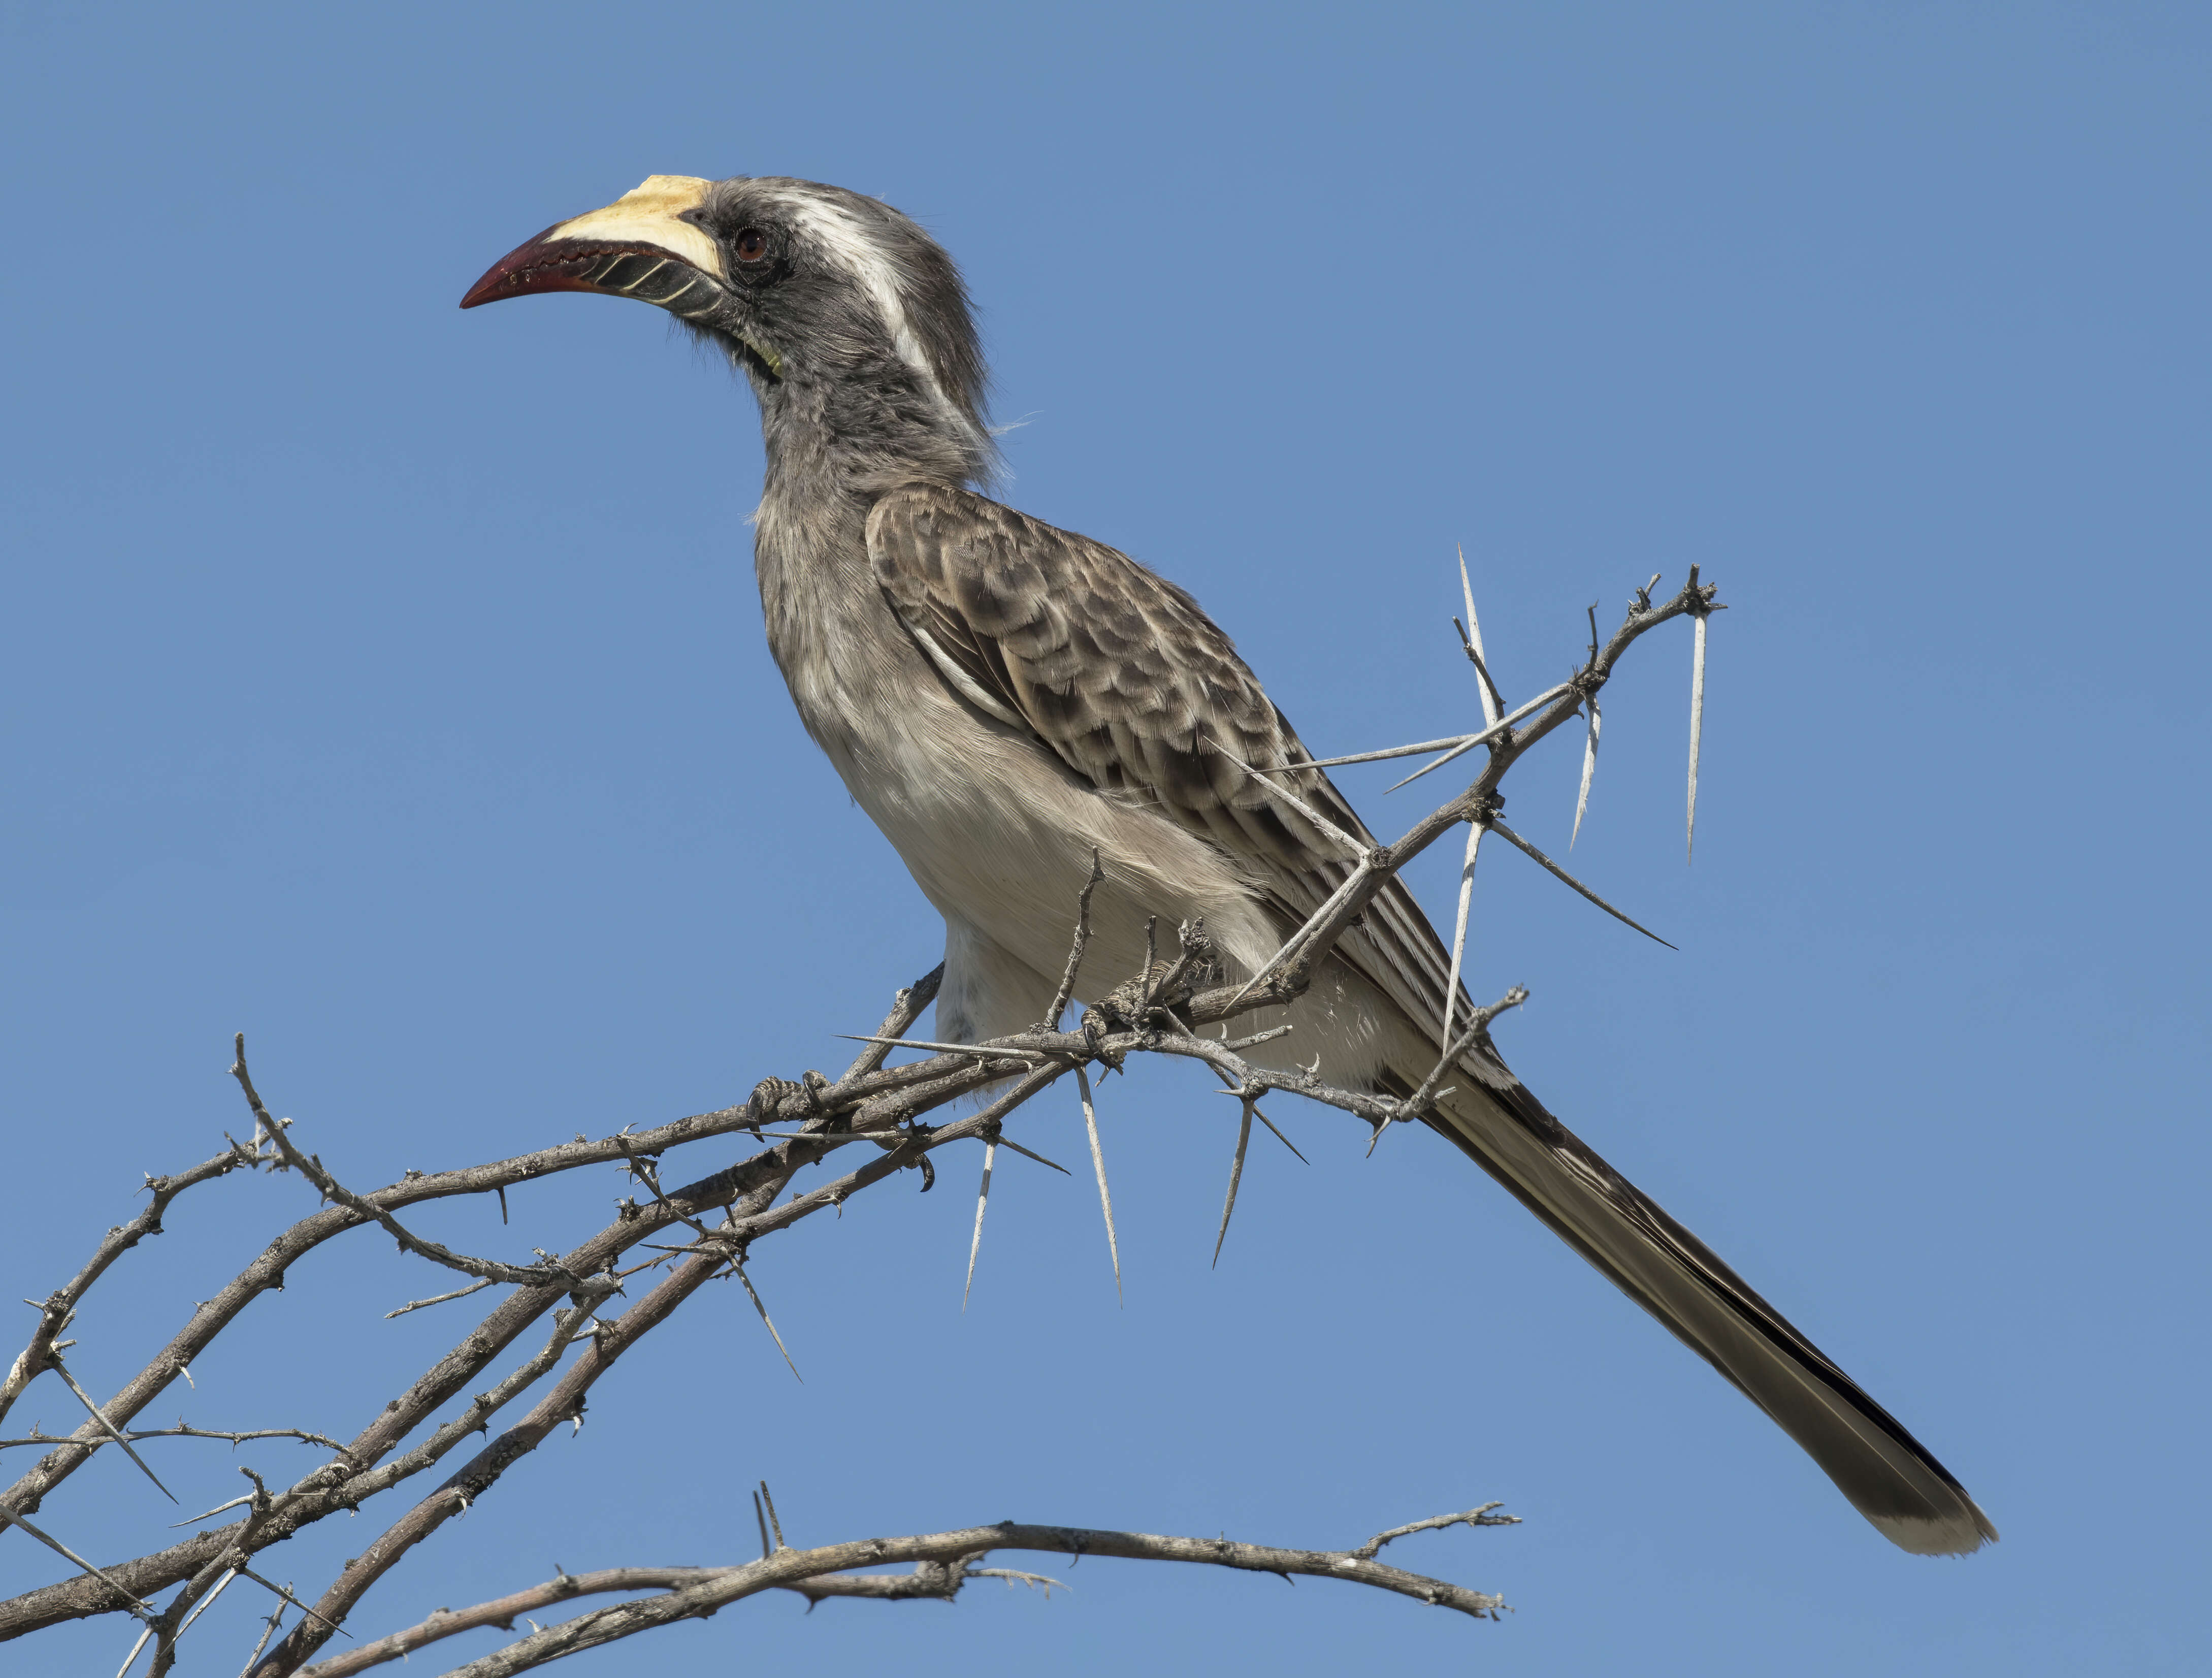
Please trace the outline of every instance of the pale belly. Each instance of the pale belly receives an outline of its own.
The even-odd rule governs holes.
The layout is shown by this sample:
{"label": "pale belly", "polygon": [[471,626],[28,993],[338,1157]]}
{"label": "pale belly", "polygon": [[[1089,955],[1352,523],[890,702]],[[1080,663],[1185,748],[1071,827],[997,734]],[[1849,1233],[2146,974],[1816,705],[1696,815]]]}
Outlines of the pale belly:
{"label": "pale belly", "polygon": [[[817,733],[854,797],[898,850],[921,889],[947,920],[947,967],[936,1028],[951,1041],[974,1041],[1036,1024],[1068,960],[1080,894],[1096,848],[1104,877],[1091,902],[1092,933],[1074,992],[1079,1000],[1091,1000],[1141,969],[1150,919],[1160,956],[1171,959],[1180,922],[1200,917],[1235,974],[1255,971],[1277,950],[1281,931],[1231,858],[1152,809],[1100,793],[1076,778],[1038,741],[983,718],[932,683],[915,684],[897,727],[858,734]],[[1359,1083],[1407,1052],[1401,1016],[1358,976],[1332,964],[1299,1005],[1238,1024],[1240,1032],[1287,1021],[1296,1029],[1259,1054],[1278,1066],[1322,1059],[1324,1076]]]}

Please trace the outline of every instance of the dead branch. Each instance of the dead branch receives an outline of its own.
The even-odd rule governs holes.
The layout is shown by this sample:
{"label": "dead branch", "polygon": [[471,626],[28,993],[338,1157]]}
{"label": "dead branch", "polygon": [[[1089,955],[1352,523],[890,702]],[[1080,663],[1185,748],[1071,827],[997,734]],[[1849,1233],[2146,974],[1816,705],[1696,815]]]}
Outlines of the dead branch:
{"label": "dead branch", "polygon": [[78,1301],[119,1257],[147,1236],[162,1233],[161,1217],[177,1197],[189,1189],[255,1163],[252,1149],[233,1141],[222,1153],[172,1176],[148,1176],[144,1186],[149,1198],[148,1207],[126,1224],[112,1229],[76,1276],[63,1288],[55,1291],[40,1306],[40,1319],[27,1345],[0,1383],[0,1418],[4,1418],[15,1400],[35,1377],[46,1371],[54,1342],[67,1328]]}
{"label": "dead branch", "polygon": [[[840,1596],[882,1600],[953,1600],[968,1578],[994,1576],[1056,1584],[1034,1575],[975,1568],[973,1564],[994,1552],[1010,1550],[1206,1565],[1235,1570],[1338,1579],[1391,1592],[1492,1621],[1507,1607],[1498,1596],[1381,1565],[1373,1555],[1391,1537],[1454,1524],[1503,1525],[1516,1518],[1490,1515],[1491,1503],[1476,1511],[1407,1524],[1352,1551],[1299,1550],[1236,1541],[1013,1523],[915,1536],[868,1539],[805,1550],[780,1548],[757,1561],[720,1568],[621,1568],[557,1578],[532,1589],[459,1612],[441,1613],[420,1624],[303,1670],[301,1678],[345,1678],[462,1632],[494,1625],[508,1630],[521,1614],[588,1595],[661,1588],[664,1596],[604,1608],[536,1632],[455,1670],[448,1678],[501,1678],[684,1619],[707,1617],[733,1602],[769,1590],[791,1590],[815,1600]],[[838,1578],[855,1567],[906,1561],[918,1564],[910,1574]]]}
{"label": "dead branch", "polygon": [[[764,1078],[744,1103],[651,1129],[574,1143],[357,1193],[292,1139],[252,1086],[240,1038],[234,1073],[255,1122],[254,1136],[173,1177],[148,1177],[149,1206],[106,1237],[75,1279],[37,1304],[40,1322],[0,1387],[0,1414],[44,1373],[76,1385],[58,1356],[82,1298],[186,1189],[245,1167],[301,1173],[330,1204],[295,1223],[192,1315],[163,1349],[105,1404],[76,1389],[91,1419],[66,1438],[40,1432],[1,1445],[47,1445],[47,1455],[0,1496],[0,1535],[17,1527],[62,1553],[78,1572],[0,1603],[0,1641],[86,1614],[126,1612],[143,1619],[158,1675],[216,1595],[242,1577],[282,1599],[249,1669],[258,1678],[296,1673],[338,1632],[369,1590],[566,1423],[579,1428],[599,1377],[715,1277],[737,1274],[781,1347],[746,1268],[757,1243],[914,1169],[932,1181],[931,1154],[963,1140],[983,1142],[987,1164],[969,1265],[971,1281],[993,1158],[999,1146],[1063,1170],[1005,1132],[1023,1106],[1070,1072],[1077,1075],[1117,1283],[1119,1253],[1088,1071],[1147,1053],[1204,1061],[1240,1103],[1239,1136],[1220,1235],[1233,1209],[1251,1120],[1263,1094],[1291,1093],[1382,1128],[1420,1117],[1464,1058],[1508,1077],[1486,1035],[1490,1021],[1526,992],[1463,1014],[1456,982],[1464,931],[1455,939],[1442,1059],[1410,1099],[1326,1084],[1317,1071],[1258,1067],[1242,1053],[1290,1029],[1206,1037],[1198,1029],[1295,1000],[1393,875],[1455,824],[1498,831],[1578,891],[1620,915],[1498,819],[1499,785],[1520,757],[1573,716],[1589,714],[1578,825],[1595,759],[1597,695],[1634,641],[1674,617],[1692,616],[1699,631],[1692,719],[1692,796],[1701,722],[1703,629],[1717,602],[1695,575],[1663,604],[1640,590],[1620,627],[1565,682],[1510,710],[1496,693],[1469,600],[1466,636],[1485,726],[1464,735],[1294,766],[1261,781],[1281,808],[1357,859],[1342,883],[1255,975],[1229,983],[1200,922],[1179,927],[1180,956],[1164,965],[1150,945],[1142,973],[1100,996],[1072,1032],[1058,1027],[1080,975],[1098,859],[1076,905],[1076,932],[1055,1008],[1037,1027],[981,1043],[949,1044],[908,1035],[938,992],[941,967],[903,991],[842,1077]],[[475,1278],[471,1286],[404,1304],[396,1315],[496,1286],[503,1295],[468,1333],[349,1441],[303,1429],[132,1428],[129,1424],[299,1258],[349,1231],[375,1226],[416,1258]],[[1015,1524],[797,1552],[777,1543],[760,1561],[719,1569],[617,1570],[555,1582],[337,1656],[313,1671],[355,1671],[471,1625],[506,1624],[523,1608],[604,1590],[659,1590],[664,1596],[592,1610],[464,1669],[511,1673],[769,1589],[885,1600],[951,1600],[968,1578],[1031,1576],[975,1566],[992,1548],[1059,1548],[1346,1578],[1477,1613],[1495,1609],[1495,1599],[1380,1566],[1373,1558],[1393,1538],[1446,1524],[1502,1524],[1487,1506],[1381,1533],[1359,1552],[1319,1553]],[[192,1525],[246,1504],[245,1517],[131,1560],[96,1567],[25,1519],[101,1448],[160,1438],[250,1441],[289,1437],[331,1454],[286,1490],[255,1492],[179,1524]],[[395,1215],[409,1207],[454,1195],[496,1194],[534,1179],[606,1162],[622,1165],[650,1195],[589,1238],[523,1266],[470,1256],[415,1235]],[[1474,780],[1388,846],[1343,831],[1287,784],[1321,764],[1440,751],[1424,775],[1482,745],[1488,751]],[[428,1472],[477,1435],[488,1440],[406,1509],[309,1604],[252,1569],[258,1553],[342,1510],[352,1512]],[[672,1147],[741,1133],[755,1150],[680,1188],[663,1188],[659,1162]],[[442,1424],[434,1415],[542,1319],[551,1317],[540,1350]],[[864,1164],[776,1205],[792,1179],[854,1142],[868,1142]],[[988,1104],[944,1125],[928,1122],[939,1108],[981,1092]],[[915,1573],[852,1577],[848,1569],[887,1560],[915,1562]],[[657,1268],[667,1273],[632,1304],[623,1280]],[[493,1437],[492,1422],[528,1395],[527,1414]],[[304,1617],[276,1639],[286,1604]],[[146,1598],[180,1586],[158,1614]],[[895,1046],[924,1058],[887,1067]],[[627,1306],[610,1321],[599,1312],[618,1296]]]}

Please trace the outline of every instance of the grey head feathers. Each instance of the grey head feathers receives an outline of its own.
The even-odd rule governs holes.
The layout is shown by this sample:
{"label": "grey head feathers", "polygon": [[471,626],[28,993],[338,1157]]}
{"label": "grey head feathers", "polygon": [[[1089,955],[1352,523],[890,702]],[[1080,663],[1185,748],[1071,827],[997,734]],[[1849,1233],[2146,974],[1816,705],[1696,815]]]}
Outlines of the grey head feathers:
{"label": "grey head feathers", "polygon": [[690,218],[723,251],[722,296],[713,309],[685,319],[691,330],[716,342],[751,380],[760,397],[773,455],[788,446],[805,456],[826,445],[898,477],[924,477],[953,483],[991,481],[1000,465],[988,418],[988,373],[964,281],[950,255],[912,219],[880,200],[839,187],[785,177],[737,177],[714,184]]}

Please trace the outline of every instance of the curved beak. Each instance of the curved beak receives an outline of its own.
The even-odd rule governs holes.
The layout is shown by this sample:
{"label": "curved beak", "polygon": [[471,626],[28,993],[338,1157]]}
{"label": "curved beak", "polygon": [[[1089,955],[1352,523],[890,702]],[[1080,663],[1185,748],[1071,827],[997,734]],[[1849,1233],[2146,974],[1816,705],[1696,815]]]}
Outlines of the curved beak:
{"label": "curved beak", "polygon": [[686,214],[699,208],[713,182],[698,178],[656,174],[611,205],[551,227],[495,263],[460,300],[462,308],[529,294],[560,291],[601,292],[647,301],[688,318],[704,314],[720,299],[725,272],[719,247]]}

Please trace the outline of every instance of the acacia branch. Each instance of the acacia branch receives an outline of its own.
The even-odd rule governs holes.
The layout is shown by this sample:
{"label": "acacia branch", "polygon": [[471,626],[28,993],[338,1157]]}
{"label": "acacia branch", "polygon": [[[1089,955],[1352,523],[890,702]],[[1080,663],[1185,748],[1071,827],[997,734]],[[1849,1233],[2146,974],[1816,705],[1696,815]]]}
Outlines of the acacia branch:
{"label": "acacia branch", "polygon": [[[1641,594],[1623,624],[1568,682],[1473,736],[1429,745],[1490,748],[1480,775],[1390,846],[1367,846],[1347,879],[1265,970],[1238,988],[1224,983],[1201,926],[1182,927],[1182,956],[1108,992],[1070,1032],[1056,1020],[978,1045],[935,1045],[907,1036],[937,991],[942,968],[906,989],[842,1078],[764,1079],[746,1103],[646,1131],[574,1143],[356,1195],[290,1140],[253,1091],[240,1044],[238,1078],[257,1116],[258,1137],[171,1179],[148,1179],[154,1200],[131,1225],[112,1231],[76,1280],[46,1301],[30,1345],[0,1385],[0,1413],[53,1359],[77,1299],[185,1188],[252,1163],[298,1169],[334,1203],[294,1225],[191,1318],[160,1354],[99,1412],[120,1437],[299,1438],[332,1450],[332,1458],[285,1492],[258,1497],[246,1520],[0,1603],[0,1640],[86,1614],[145,1610],[143,1596],[175,1583],[187,1585],[165,1618],[161,1650],[173,1652],[183,1609],[205,1602],[256,1553],[343,1509],[354,1511],[431,1468],[541,1381],[553,1382],[526,1414],[389,1525],[369,1564],[350,1563],[301,1624],[253,1669],[263,1678],[298,1670],[379,1579],[566,1420],[579,1426],[596,1378],[711,1279],[734,1272],[753,1243],[903,1172],[951,1143],[975,1139],[1041,1158],[1001,1132],[1007,1116],[1067,1073],[1151,1052],[1206,1061],[1251,1115],[1261,1093],[1279,1090],[1338,1108],[1376,1127],[1415,1116],[1448,1069],[1441,1066],[1412,1102],[1325,1084],[1316,1073],[1256,1067],[1239,1053],[1290,1028],[1225,1042],[1193,1030],[1297,999],[1339,939],[1407,862],[1462,821],[1496,825],[1497,787],[1519,757],[1591,702],[1630,644],[1670,617],[1717,610],[1711,587],[1692,584],[1657,606]],[[191,1427],[131,1432],[125,1426],[297,1259],[339,1234],[375,1225],[412,1251],[508,1291],[473,1329],[348,1444],[290,1428],[233,1436]],[[498,1193],[537,1177],[599,1163],[623,1163],[653,1195],[595,1235],[532,1267],[475,1260],[410,1234],[392,1214],[428,1199]],[[808,1594],[916,1597],[956,1590],[973,1563],[913,1553],[937,1574],[814,1579]],[[7,1491],[0,1504],[26,1514],[107,1442],[100,1421],[88,1421]],[[747,1131],[769,1146],[678,1189],[660,1187],[659,1156],[678,1145]],[[549,1312],[553,1328],[540,1352],[407,1449],[404,1443]],[[777,1207],[794,1175],[862,1139],[882,1150],[863,1165]],[[594,1315],[629,1274],[667,1265],[670,1274],[611,1322]],[[981,1112],[933,1128],[925,1116],[983,1090],[994,1097]],[[668,1586],[675,1618],[696,1612],[701,1578]],[[1481,1029],[1498,1008],[1484,1009],[1454,1050],[1492,1054]],[[764,1563],[711,1572],[755,1578],[738,1593],[793,1585],[755,1577]],[[898,1044],[944,1050],[895,1067],[883,1062]],[[1093,867],[1068,965],[1071,982],[1080,963]],[[652,1237],[687,1226],[696,1240],[669,1249]],[[642,1243],[659,1255],[623,1270],[623,1256]],[[713,1231],[698,1220],[720,1207],[726,1221]]]}
{"label": "acacia branch", "polygon": [[302,1153],[286,1134],[289,1122],[271,1117],[252,1081],[246,1061],[244,1033],[234,1037],[235,1058],[231,1071],[245,1095],[257,1123],[256,1140],[265,1134],[286,1164],[308,1179],[326,1199],[380,1225],[404,1250],[477,1279],[519,1286],[533,1286],[551,1280],[570,1288],[581,1285],[581,1279],[550,1264],[521,1268],[463,1255],[408,1231],[386,1208],[344,1188],[316,1157]]}
{"label": "acacia branch", "polygon": [[66,1328],[78,1302],[114,1262],[147,1236],[163,1233],[161,1219],[170,1204],[186,1189],[255,1163],[251,1148],[234,1141],[222,1152],[173,1176],[148,1176],[144,1187],[149,1197],[148,1207],[127,1223],[111,1230],[75,1279],[49,1296],[40,1308],[40,1319],[27,1346],[0,1383],[0,1417],[3,1419],[19,1395],[36,1376],[52,1367],[50,1358],[54,1342]]}
{"label": "acacia branch", "polygon": [[[1413,1523],[1354,1551],[1309,1551],[1237,1541],[1006,1522],[937,1534],[863,1540],[805,1550],[780,1549],[758,1560],[722,1568],[623,1568],[556,1578],[526,1591],[431,1620],[303,1670],[302,1678],[346,1678],[456,1633],[488,1626],[509,1626],[520,1614],[586,1595],[665,1587],[666,1595],[600,1608],[521,1638],[506,1648],[455,1669],[449,1678],[503,1678],[683,1619],[708,1617],[725,1606],[769,1590],[792,1590],[813,1598],[847,1595],[883,1600],[951,1600],[969,1578],[1002,1575],[1008,1570],[974,1570],[971,1564],[996,1551],[1022,1551],[1205,1565],[1241,1571],[1333,1578],[1389,1591],[1491,1621],[1506,1607],[1502,1598],[1376,1562],[1373,1550],[1391,1536],[1449,1524],[1507,1524],[1513,1517],[1488,1516],[1493,1503],[1479,1511]],[[838,1578],[847,1569],[906,1560],[918,1564],[914,1574]]]}
{"label": "acacia branch", "polygon": [[[1065,1073],[1066,1067],[1052,1066],[1032,1071],[972,1117],[934,1130],[916,1129],[897,1146],[835,1182],[776,1207],[766,1203],[789,1172],[771,1179],[767,1194],[716,1232],[721,1250],[692,1255],[612,1325],[606,1325],[526,1419],[489,1444],[379,1537],[338,1576],[315,1606],[316,1619],[296,1626],[255,1669],[255,1678],[280,1678],[311,1657],[368,1589],[419,1544],[495,1485],[508,1467],[532,1451],[564,1420],[580,1425],[586,1395],[598,1379],[626,1352],[753,1241],[827,1208],[916,1163],[929,1149],[990,1132],[1006,1114]],[[677,1190],[668,1198],[679,1205],[694,1198],[695,1190]],[[787,1141],[775,1150],[804,1148],[807,1144]]]}

